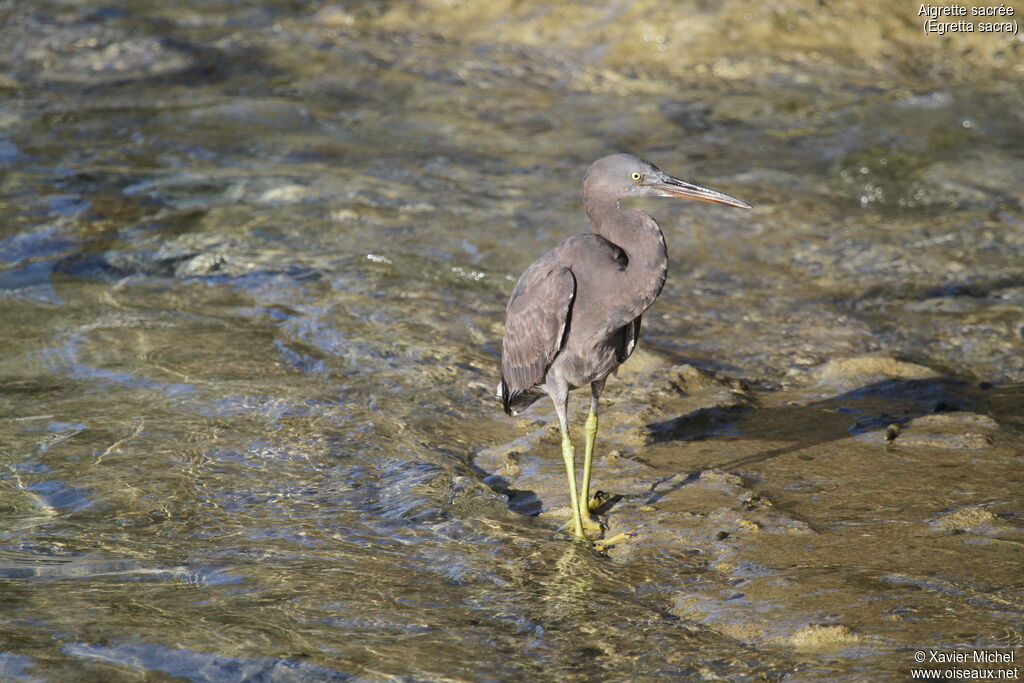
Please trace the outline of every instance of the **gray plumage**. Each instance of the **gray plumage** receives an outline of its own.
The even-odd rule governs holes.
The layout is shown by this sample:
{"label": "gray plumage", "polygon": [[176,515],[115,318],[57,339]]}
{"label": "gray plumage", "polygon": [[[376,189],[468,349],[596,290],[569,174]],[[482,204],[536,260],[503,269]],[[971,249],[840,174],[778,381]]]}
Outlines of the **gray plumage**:
{"label": "gray plumage", "polygon": [[638,237],[649,244],[633,244],[633,262],[645,257],[648,266],[644,279],[630,278],[630,255],[603,235],[591,233],[575,236],[561,243],[530,266],[521,277],[509,301],[503,342],[502,391],[503,406],[509,414],[518,413],[551,390],[561,393],[605,378],[627,359],[635,347],[639,332],[642,313],[655,301],[667,277],[667,249],[655,222],[643,213],[651,225],[642,226],[640,216],[631,217],[635,224],[628,227],[642,231]]}
{"label": "gray plumage", "polygon": [[[597,404],[607,378],[634,351],[641,328],[641,316],[658,298],[667,277],[667,250],[663,233],[655,220],[642,210],[621,208],[620,199],[647,196],[686,197],[750,209],[749,205],[730,196],[665,175],[656,166],[633,155],[617,154],[594,161],[588,170],[583,185],[583,205],[595,231],[569,238],[535,261],[521,276],[508,303],[502,351],[502,377],[497,391],[507,414],[521,412],[545,393],[553,399],[565,442],[562,453],[570,458],[566,421],[568,391],[590,383],[595,433]],[[584,474],[583,498],[589,483],[589,459]],[[574,479],[568,459],[569,479]]]}

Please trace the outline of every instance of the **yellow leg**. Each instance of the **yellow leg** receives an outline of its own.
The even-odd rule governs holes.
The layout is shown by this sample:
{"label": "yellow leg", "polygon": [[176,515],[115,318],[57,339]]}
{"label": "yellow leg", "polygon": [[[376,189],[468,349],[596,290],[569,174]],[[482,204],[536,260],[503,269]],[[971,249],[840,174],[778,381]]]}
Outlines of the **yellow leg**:
{"label": "yellow leg", "polygon": [[574,464],[575,453],[574,448],[570,440],[566,430],[563,426],[562,433],[562,452],[566,470],[570,493],[571,504],[573,512],[573,516],[574,536],[578,539],[585,539],[576,486],[576,480]]}
{"label": "yellow leg", "polygon": [[593,399],[591,405],[591,411],[585,424],[585,448],[582,485],[579,500],[580,511],[581,515],[589,519],[590,511],[590,483],[593,454],[598,427],[597,406],[597,400]]}

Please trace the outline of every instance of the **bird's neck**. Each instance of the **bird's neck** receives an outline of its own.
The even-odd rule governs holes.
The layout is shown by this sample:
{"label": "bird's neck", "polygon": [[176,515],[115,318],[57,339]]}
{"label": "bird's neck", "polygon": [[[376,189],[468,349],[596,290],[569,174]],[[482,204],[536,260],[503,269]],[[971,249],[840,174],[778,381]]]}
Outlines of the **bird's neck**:
{"label": "bird's neck", "polygon": [[628,263],[623,275],[623,295],[635,303],[635,315],[639,315],[649,307],[659,295],[667,277],[667,248],[663,233],[656,221],[646,212],[636,209],[623,209],[616,200],[601,202],[587,202],[587,213],[597,233],[622,249],[627,255]]}

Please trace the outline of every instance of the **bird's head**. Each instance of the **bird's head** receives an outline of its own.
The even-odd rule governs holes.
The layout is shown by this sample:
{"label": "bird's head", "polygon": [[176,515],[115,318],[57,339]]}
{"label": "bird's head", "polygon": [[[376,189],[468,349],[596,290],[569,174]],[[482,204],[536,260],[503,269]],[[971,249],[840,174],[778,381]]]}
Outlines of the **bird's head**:
{"label": "bird's head", "polygon": [[682,197],[747,209],[752,208],[749,204],[723,193],[682,180],[664,173],[652,163],[630,154],[615,154],[598,159],[588,169],[584,183],[584,197],[618,199],[633,197]]}

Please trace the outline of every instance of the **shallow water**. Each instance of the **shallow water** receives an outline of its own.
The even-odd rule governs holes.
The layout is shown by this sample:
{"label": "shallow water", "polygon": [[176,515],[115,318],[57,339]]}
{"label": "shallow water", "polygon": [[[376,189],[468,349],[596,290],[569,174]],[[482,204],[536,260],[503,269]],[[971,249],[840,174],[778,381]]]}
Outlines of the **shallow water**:
{"label": "shallow water", "polygon": [[[912,42],[907,54],[859,43],[863,69],[835,52],[844,35],[810,32],[798,1],[739,22],[740,5],[694,8],[694,46],[646,30],[664,19],[656,5],[637,2],[606,14],[519,3],[511,20],[477,5],[268,3],[131,4],[131,10],[74,2],[0,3],[0,584],[0,673],[4,679],[375,680],[904,679],[917,649],[980,648],[1018,653],[1024,617],[1021,451],[1024,314],[1021,44]],[[637,535],[604,554],[570,545],[560,528],[566,492],[546,404],[510,421],[494,400],[504,303],[521,269],[563,237],[586,228],[577,189],[587,164],[604,153],[633,150],[674,173],[750,200],[754,212],[668,202],[644,204],[664,225],[672,261],[668,286],[645,323],[642,349],[609,389],[596,486],[620,497],[602,517],[609,529]],[[728,25],[750,52],[715,43],[696,28]],[[764,22],[788,23],[788,39],[761,33]]]}

